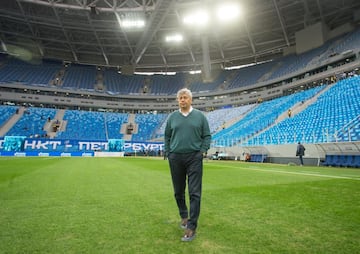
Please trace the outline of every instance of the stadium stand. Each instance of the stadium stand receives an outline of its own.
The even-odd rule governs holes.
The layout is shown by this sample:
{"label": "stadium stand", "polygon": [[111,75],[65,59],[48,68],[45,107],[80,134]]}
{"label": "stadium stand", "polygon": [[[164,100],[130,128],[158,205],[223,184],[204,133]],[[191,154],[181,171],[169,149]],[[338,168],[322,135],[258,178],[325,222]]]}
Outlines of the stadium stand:
{"label": "stadium stand", "polygon": [[194,75],[195,78],[190,83],[188,87],[192,92],[197,93],[205,92],[216,91],[220,89],[222,84],[227,80],[227,72],[223,71],[217,75],[213,81],[204,83],[202,77],[202,75]]}
{"label": "stadium stand", "polygon": [[[293,73],[296,73],[306,68],[314,68],[335,55],[338,55],[348,51],[358,52],[360,49],[360,28],[343,36],[335,38],[327,42],[322,46],[299,55],[295,54],[288,55],[273,61],[261,63],[235,70],[224,70],[219,73],[213,82],[207,83],[202,82],[201,75],[191,75],[182,73],[178,73],[174,75],[133,75],[129,76],[118,73],[118,69],[114,68],[103,68],[102,73],[103,84],[105,88],[101,89],[112,95],[121,94],[140,94],[144,92],[144,85],[148,88],[146,93],[150,95],[171,95],[175,94],[177,90],[184,86],[190,88],[193,92],[198,93],[220,90],[229,90],[249,86],[264,81],[276,80],[282,77],[286,77]],[[36,86],[51,86],[53,80],[58,73],[64,72],[61,76],[60,86],[65,89],[95,91],[95,90],[98,69],[94,66],[90,66],[74,64],[70,64],[64,67],[62,63],[48,60],[44,60],[39,64],[32,64],[16,59],[7,58],[2,54],[0,60],[0,82],[7,83],[16,82]]]}
{"label": "stadium stand", "polygon": [[107,131],[107,135],[108,139],[119,139],[123,138],[123,134],[121,132],[121,127],[123,124],[128,122],[128,120],[129,114],[125,113],[108,113],[104,114],[106,121]]}
{"label": "stadium stand", "polygon": [[155,138],[155,135],[156,131],[161,125],[167,117],[167,114],[136,114],[135,118],[135,122],[139,125],[138,131],[137,133],[132,135],[132,140],[135,141],[146,141]]}
{"label": "stadium stand", "polygon": [[206,116],[209,122],[210,129],[211,133],[215,133],[215,132],[226,128],[229,123],[238,121],[240,117],[242,117],[250,110],[257,105],[255,104],[248,104],[250,105],[239,106],[241,107],[219,109],[205,113]]}
{"label": "stadium stand", "polygon": [[104,112],[93,112],[74,110],[66,110],[63,119],[66,123],[66,127],[65,131],[60,131],[57,136],[57,138],[62,139],[92,140],[106,140],[105,121]]}
{"label": "stadium stand", "polygon": [[343,36],[338,37],[332,40],[326,52],[325,52],[319,57],[318,62],[319,63],[320,63],[325,60],[332,57],[346,52],[350,50],[356,51],[360,49],[360,29],[358,29],[353,32],[347,34]]}
{"label": "stadium stand", "polygon": [[[319,96],[316,101],[309,105],[302,111],[291,117],[282,120],[275,125],[275,121],[281,113],[286,111],[298,103],[303,103],[323,90],[324,86],[318,87],[294,94],[261,103],[232,108],[220,109],[205,113],[210,124],[214,142],[223,145],[223,143],[230,144],[246,141],[246,145],[284,144],[300,141],[307,143],[346,141],[360,141],[360,120],[358,114],[360,107],[359,99],[360,93],[358,86],[360,78],[357,76],[342,80],[333,85],[328,85],[329,89]],[[63,120],[66,121],[66,130],[57,134],[57,138],[64,139],[85,139],[104,140],[108,138],[121,138],[120,128],[122,124],[128,122],[128,114],[122,113],[112,113],[92,112],[73,110],[66,110]],[[29,136],[37,134],[41,136],[45,134],[43,128],[49,116],[52,120],[55,116],[56,110],[30,107],[7,134]],[[136,114],[136,122],[139,126],[138,133],[132,135],[132,140],[146,141],[155,138],[161,138],[165,122],[168,114]],[[17,106],[1,106],[1,123],[4,124],[16,110]]]}
{"label": "stadium stand", "polygon": [[117,70],[112,68],[113,69],[106,69],[104,72],[104,84],[108,93],[113,95],[120,94],[135,94],[142,93],[142,90],[144,86],[144,82],[145,76],[141,75],[136,75],[128,76],[120,74],[119,74]]}
{"label": "stadium stand", "polygon": [[[323,88],[321,87],[317,87],[303,92],[290,95],[279,98],[269,101],[264,102],[259,104],[242,119],[238,122],[228,128],[214,134],[213,138],[214,142],[220,145],[231,145],[236,144],[243,141],[257,134],[261,131],[273,125],[276,119],[281,113],[286,111],[290,108],[295,104],[307,100],[313,96]],[[251,145],[251,141],[247,143]]]}
{"label": "stadium stand", "polygon": [[12,58],[4,58],[2,62],[3,64],[0,69],[0,82],[13,82],[25,84],[35,86],[49,86],[50,82],[55,76],[58,71],[62,68],[61,64],[59,62],[49,61],[43,61],[38,64],[27,63],[27,62]]}
{"label": "stadium stand", "polygon": [[[360,107],[358,99],[360,95],[359,84],[359,77],[352,77],[340,81],[333,85],[326,86],[327,91],[323,91],[325,85],[261,103],[237,107],[218,109],[206,113],[210,123],[214,143],[221,145],[231,145],[240,143],[246,145],[288,144],[300,141],[305,143],[351,141],[360,141]],[[61,63],[45,60],[38,64],[27,63],[16,59],[12,59],[0,54],[0,83],[18,83],[41,87],[52,86],[52,81],[56,75],[64,71],[60,86],[65,92],[69,89],[76,90],[94,91],[99,71],[104,87],[104,91],[112,95],[125,94],[174,95],[178,89],[185,85],[198,95],[205,91],[228,90],[250,86],[263,81],[277,79],[302,70],[327,60],[335,54],[340,54],[349,50],[359,50],[360,40],[360,29],[344,36],[336,38],[328,42],[321,47],[299,55],[289,55],[277,60],[246,67],[236,70],[223,70],[212,83],[201,83],[201,75],[192,75],[181,73],[174,75],[155,75],[151,76],[139,75],[126,76],[118,73],[116,68],[104,68],[100,70],[93,66],[71,64],[66,67]],[[109,138],[122,138],[120,131],[121,125],[128,121],[128,114],[91,112],[72,110],[66,110],[64,118],[66,129],[58,132],[56,138],[65,139],[84,139],[105,140]],[[27,111],[6,135],[16,135],[31,136],[36,134],[41,136],[45,135],[43,128],[47,117],[54,118],[56,110],[30,107]],[[168,114],[136,114],[136,122],[139,126],[137,133],[132,135],[132,141],[144,141],[156,138],[161,139]],[[291,117],[276,121],[284,112],[298,104],[305,103],[319,93],[318,98]],[[15,112],[17,107],[1,106],[1,121],[2,126]],[[347,158],[345,165],[352,165],[352,160]]]}
{"label": "stadium stand", "polygon": [[55,109],[44,108],[30,107],[26,108],[21,117],[5,135],[11,136],[15,136],[38,137],[46,137],[46,132],[44,129],[47,122],[49,118],[53,119],[56,113]]}
{"label": "stadium stand", "polygon": [[325,45],[319,48],[315,49],[309,51],[299,55],[293,54],[280,59],[279,61],[280,63],[280,67],[275,71],[273,73],[269,78],[269,80],[278,78],[284,76],[285,76],[298,71],[306,67],[312,60],[320,55],[325,52],[328,46],[326,43]]}
{"label": "stadium stand", "polygon": [[19,108],[16,106],[0,106],[0,127],[3,126],[16,111]]}
{"label": "stadium stand", "polygon": [[96,76],[96,70],[95,66],[78,65],[74,65],[70,64],[72,65],[67,66],[63,79],[62,86],[63,88],[74,89],[78,89],[82,90],[93,91],[95,90]]}
{"label": "stadium stand", "polygon": [[360,112],[360,103],[358,99],[360,95],[359,85],[360,77],[353,77],[348,79],[342,80],[331,86],[331,88],[319,96],[317,100],[303,111],[293,117],[285,119],[283,121],[248,141],[248,144],[279,144],[294,143],[299,141],[307,143],[326,142],[351,141],[356,141],[360,140],[358,129],[360,128],[358,112]]}
{"label": "stadium stand", "polygon": [[262,63],[251,66],[245,67],[237,70],[233,70],[232,78],[229,82],[227,89],[233,89],[241,87],[245,87],[256,83],[264,76],[270,71],[271,71],[274,65],[276,66],[278,64],[273,62],[268,62],[266,63]]}
{"label": "stadium stand", "polygon": [[177,91],[182,88],[185,82],[186,76],[184,73],[178,73],[173,76],[169,75],[153,75],[152,77],[148,77],[150,85],[148,93],[151,94],[157,95],[161,95],[176,94]]}

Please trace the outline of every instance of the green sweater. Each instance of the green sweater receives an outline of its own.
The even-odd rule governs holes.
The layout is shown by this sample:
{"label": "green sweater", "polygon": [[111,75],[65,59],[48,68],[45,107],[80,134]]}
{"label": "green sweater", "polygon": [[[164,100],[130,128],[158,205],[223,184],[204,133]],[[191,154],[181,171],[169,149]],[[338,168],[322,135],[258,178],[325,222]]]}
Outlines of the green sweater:
{"label": "green sweater", "polygon": [[181,114],[179,110],[172,113],[168,119],[165,129],[165,151],[168,155],[169,152],[180,153],[187,153],[194,152],[198,151],[205,152],[209,149],[211,140],[211,135],[209,125],[207,120],[204,114],[200,111],[194,108],[189,115],[185,116]]}

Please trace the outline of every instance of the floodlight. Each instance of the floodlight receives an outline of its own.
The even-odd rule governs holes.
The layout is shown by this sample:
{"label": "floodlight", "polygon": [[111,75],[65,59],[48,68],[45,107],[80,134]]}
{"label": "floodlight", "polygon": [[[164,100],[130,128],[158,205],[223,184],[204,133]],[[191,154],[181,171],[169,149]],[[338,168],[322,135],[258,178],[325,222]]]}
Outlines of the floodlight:
{"label": "floodlight", "polygon": [[126,14],[120,14],[116,12],[114,12],[115,15],[118,22],[120,26],[121,27],[125,29],[134,28],[143,28],[145,25],[145,18],[141,15],[136,13]]}
{"label": "floodlight", "polygon": [[225,22],[229,22],[235,20],[236,18],[240,16],[241,12],[240,7],[238,4],[234,3],[226,3],[228,4],[224,4],[217,7],[216,11],[216,15],[219,21]]}
{"label": "floodlight", "polygon": [[174,35],[169,35],[165,37],[165,41],[168,42],[181,42],[183,40],[183,36],[180,34],[172,34]]}
{"label": "floodlight", "polygon": [[145,26],[145,21],[143,20],[121,20],[120,25],[124,28],[141,28]]}

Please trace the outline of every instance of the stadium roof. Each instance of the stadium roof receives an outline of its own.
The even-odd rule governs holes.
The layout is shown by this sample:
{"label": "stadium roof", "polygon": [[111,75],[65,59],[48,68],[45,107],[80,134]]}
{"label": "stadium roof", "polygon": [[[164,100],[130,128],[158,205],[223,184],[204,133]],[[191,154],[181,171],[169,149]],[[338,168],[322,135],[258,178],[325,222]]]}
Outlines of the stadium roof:
{"label": "stadium roof", "polygon": [[[317,22],[323,22],[331,29],[335,28],[347,23],[353,24],[359,15],[360,0],[245,0],[237,1],[242,7],[243,15],[236,23],[223,26],[218,24],[212,19],[211,27],[204,31],[184,26],[182,19],[186,13],[199,7],[212,8],[216,3],[228,1],[190,0],[0,0],[0,39],[2,51],[24,59],[37,58],[58,59],[77,63],[107,66],[135,66],[137,71],[171,71],[200,69],[203,64],[204,54],[207,54],[212,65],[230,66],[250,63],[269,59],[282,54],[283,49],[295,45],[295,33]],[[119,21],[129,19],[145,19],[145,27],[129,30],[119,25]],[[165,36],[176,33],[183,34],[184,39],[181,43],[173,44],[165,42]]]}

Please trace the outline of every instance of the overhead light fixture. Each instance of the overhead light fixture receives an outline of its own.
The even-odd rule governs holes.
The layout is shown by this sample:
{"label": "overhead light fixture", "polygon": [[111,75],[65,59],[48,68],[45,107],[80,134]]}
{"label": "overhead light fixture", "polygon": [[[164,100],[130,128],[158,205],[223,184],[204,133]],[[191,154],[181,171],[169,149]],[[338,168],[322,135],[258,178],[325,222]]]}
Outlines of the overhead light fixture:
{"label": "overhead light fixture", "polygon": [[142,28],[145,26],[145,19],[142,15],[136,14],[120,14],[116,12],[114,12],[118,22],[120,26],[121,27],[125,29],[129,29],[133,28],[137,29]]}
{"label": "overhead light fixture", "polygon": [[189,71],[189,74],[195,75],[193,74],[199,74],[203,72],[200,70],[191,70],[193,71]]}
{"label": "overhead light fixture", "polygon": [[208,9],[199,9],[190,12],[186,14],[183,18],[183,23],[193,28],[198,27],[202,28],[207,26],[211,20],[215,25],[215,21],[226,23],[236,20],[240,16],[242,11],[241,7],[237,2],[227,1],[212,7]]}
{"label": "overhead light fixture", "polygon": [[165,37],[165,41],[168,42],[179,42],[183,41],[183,36],[180,34],[172,34],[174,35],[169,35]]}
{"label": "overhead light fixture", "polygon": [[224,3],[224,4],[217,6],[216,12],[216,16],[219,21],[224,22],[229,22],[234,20],[238,18],[241,14],[241,10],[239,4],[235,3]]}
{"label": "overhead light fixture", "polygon": [[141,28],[145,26],[145,21],[143,20],[121,20],[120,25],[122,26],[120,27],[127,28]]}

